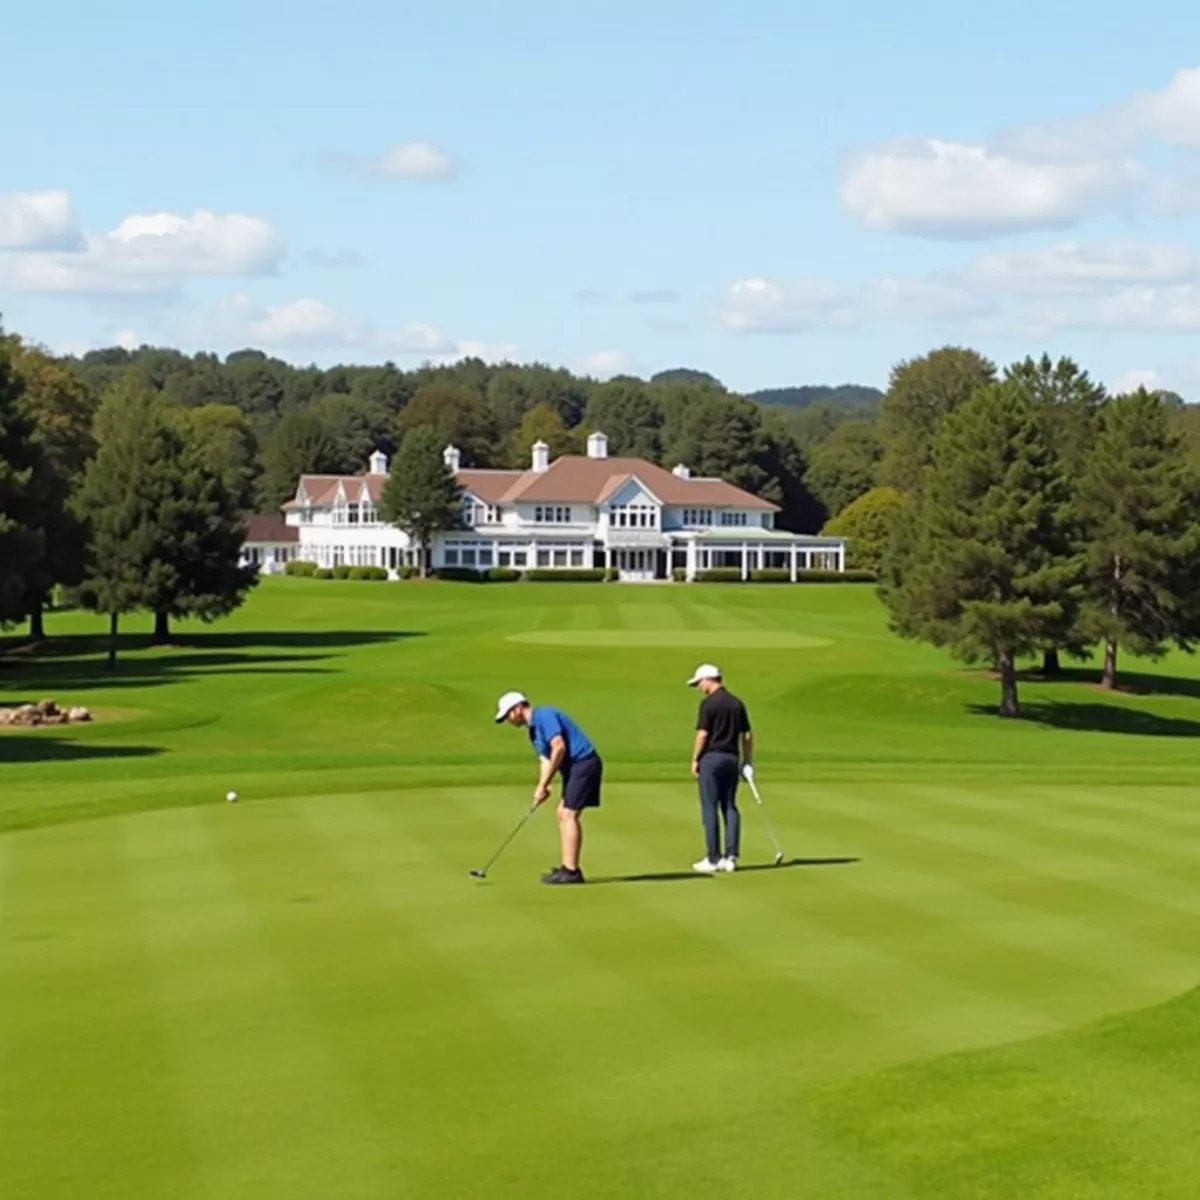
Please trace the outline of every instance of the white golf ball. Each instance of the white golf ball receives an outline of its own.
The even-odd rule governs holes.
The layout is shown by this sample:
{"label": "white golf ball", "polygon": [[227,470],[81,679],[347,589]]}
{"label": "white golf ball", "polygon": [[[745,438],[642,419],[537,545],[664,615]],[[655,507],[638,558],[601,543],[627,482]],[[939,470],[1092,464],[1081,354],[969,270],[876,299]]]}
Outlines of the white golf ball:
{"label": "white golf ball", "polygon": [[232,790],[227,793],[226,798],[229,803],[233,803],[237,802],[238,798],[238,793]]}

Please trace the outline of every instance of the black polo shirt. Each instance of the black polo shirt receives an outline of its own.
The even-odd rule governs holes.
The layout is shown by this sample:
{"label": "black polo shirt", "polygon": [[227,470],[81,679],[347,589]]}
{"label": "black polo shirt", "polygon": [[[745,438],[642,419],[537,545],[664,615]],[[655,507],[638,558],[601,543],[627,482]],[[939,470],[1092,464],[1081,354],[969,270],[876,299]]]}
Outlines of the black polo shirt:
{"label": "black polo shirt", "polygon": [[701,701],[696,729],[707,731],[708,736],[702,754],[716,753],[739,754],[740,735],[752,731],[745,704],[722,686]]}

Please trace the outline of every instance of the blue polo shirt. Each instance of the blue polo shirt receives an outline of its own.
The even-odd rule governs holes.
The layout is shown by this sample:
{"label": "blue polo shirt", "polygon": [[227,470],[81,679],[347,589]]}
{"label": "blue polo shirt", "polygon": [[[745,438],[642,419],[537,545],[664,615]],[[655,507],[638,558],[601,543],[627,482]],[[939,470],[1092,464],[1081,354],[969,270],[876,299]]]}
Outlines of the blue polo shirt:
{"label": "blue polo shirt", "polygon": [[575,722],[559,709],[549,706],[538,706],[533,709],[528,722],[528,732],[530,740],[540,757],[549,758],[551,754],[551,739],[559,735],[564,739],[566,750],[565,765],[596,754],[595,748],[588,738]]}

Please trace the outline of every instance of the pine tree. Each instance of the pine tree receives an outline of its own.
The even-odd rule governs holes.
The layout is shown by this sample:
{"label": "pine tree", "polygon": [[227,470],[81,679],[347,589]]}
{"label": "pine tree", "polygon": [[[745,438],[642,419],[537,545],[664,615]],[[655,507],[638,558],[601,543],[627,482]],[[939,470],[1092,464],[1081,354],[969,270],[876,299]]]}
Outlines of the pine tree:
{"label": "pine tree", "polygon": [[172,567],[161,558],[164,509],[170,504],[178,438],[163,416],[160,399],[136,375],[127,374],[107,391],[96,418],[97,454],[88,464],[76,501],[77,510],[86,523],[89,537],[89,560],[81,592],[85,605],[109,616],[108,669],[116,668],[119,617],[138,608],[151,607],[158,592],[170,584]]}
{"label": "pine tree", "polygon": [[1190,652],[1197,637],[1195,576],[1200,555],[1200,506],[1195,475],[1189,469],[1183,444],[1160,397],[1141,390],[1111,400],[1101,409],[1098,435],[1077,490],[1076,505],[1085,557],[1085,596],[1082,620],[1085,630],[1104,645],[1103,687],[1116,687],[1118,649],[1155,659],[1173,645]]}
{"label": "pine tree", "polygon": [[31,594],[36,585],[37,570],[45,549],[44,532],[37,521],[40,510],[38,483],[41,455],[34,439],[34,430],[23,406],[24,384],[14,364],[14,344],[0,332],[0,625],[20,620],[28,613]]}
{"label": "pine tree", "polygon": [[1041,648],[1061,621],[1065,595],[1077,584],[1078,564],[1066,551],[1057,515],[1066,495],[1063,477],[1031,403],[1013,384],[995,384],[980,390],[945,421],[933,444],[931,463],[920,499],[898,515],[895,536],[911,539],[901,554],[889,557],[881,590],[896,632],[949,648],[961,660],[995,666],[1001,681],[1001,716],[1019,716],[1015,661]]}
{"label": "pine tree", "polygon": [[430,427],[416,427],[409,432],[393,462],[383,489],[379,511],[383,518],[408,534],[417,547],[422,578],[427,575],[430,543],[434,533],[462,527],[462,490],[443,460],[443,448],[436,432]]}
{"label": "pine tree", "polygon": [[[1096,436],[1099,411],[1105,399],[1105,390],[1071,359],[1063,357],[1054,362],[1044,353],[1039,361],[1030,357],[1007,368],[1005,378],[1021,389],[1034,405],[1046,435],[1062,467],[1072,497]],[[1064,607],[1063,620],[1052,645],[1043,650],[1042,675],[1053,677],[1061,674],[1060,649],[1077,660],[1089,657],[1092,643],[1080,626],[1078,604],[1066,603]],[[1072,505],[1069,498],[1060,513],[1064,537],[1079,550]]]}

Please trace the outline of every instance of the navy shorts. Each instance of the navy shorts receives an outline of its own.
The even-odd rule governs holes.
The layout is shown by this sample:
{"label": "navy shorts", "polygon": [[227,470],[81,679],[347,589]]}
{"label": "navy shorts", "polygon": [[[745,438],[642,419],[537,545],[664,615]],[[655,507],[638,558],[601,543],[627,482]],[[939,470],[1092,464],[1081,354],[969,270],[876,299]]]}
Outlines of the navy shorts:
{"label": "navy shorts", "polygon": [[571,810],[578,811],[587,808],[600,806],[603,763],[598,755],[591,755],[585,758],[574,761],[562,770],[563,782],[562,805]]}

